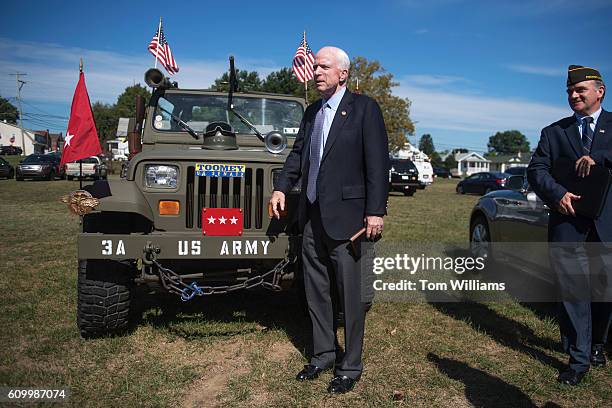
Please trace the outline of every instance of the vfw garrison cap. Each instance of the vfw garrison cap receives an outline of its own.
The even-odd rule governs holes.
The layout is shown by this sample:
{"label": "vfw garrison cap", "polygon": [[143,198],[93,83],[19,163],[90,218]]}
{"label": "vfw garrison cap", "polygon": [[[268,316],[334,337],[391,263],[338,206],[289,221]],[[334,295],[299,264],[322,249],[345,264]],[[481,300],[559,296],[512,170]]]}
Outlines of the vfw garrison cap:
{"label": "vfw garrison cap", "polygon": [[568,68],[567,86],[573,85],[580,82],[584,81],[593,80],[598,80],[603,81],[600,73],[595,69],[578,65],[570,65]]}

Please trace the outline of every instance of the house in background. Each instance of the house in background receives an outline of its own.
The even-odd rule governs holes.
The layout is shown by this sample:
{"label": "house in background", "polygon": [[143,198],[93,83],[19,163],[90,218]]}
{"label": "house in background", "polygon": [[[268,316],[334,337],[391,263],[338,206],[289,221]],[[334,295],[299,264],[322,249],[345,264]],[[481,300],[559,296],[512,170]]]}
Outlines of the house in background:
{"label": "house in background", "polygon": [[[475,173],[491,171],[490,166],[491,161],[480,154],[472,151],[473,152],[461,153],[455,153],[454,157],[457,163],[456,168],[449,169],[453,177],[463,177],[471,175]],[[444,161],[451,153],[441,157]]]}
{"label": "house in background", "polygon": [[490,157],[488,158],[491,162],[490,167],[490,171],[503,172],[512,167],[525,167],[528,165],[531,158],[531,153],[522,153],[521,152],[511,155],[501,155]]}
{"label": "house in background", "polygon": [[23,155],[29,155],[40,151],[44,152],[45,144],[40,142],[42,139],[40,134],[38,139],[38,141],[34,132],[23,128],[23,138],[21,129],[17,126],[4,121],[0,122],[0,146],[13,146],[22,148]]}

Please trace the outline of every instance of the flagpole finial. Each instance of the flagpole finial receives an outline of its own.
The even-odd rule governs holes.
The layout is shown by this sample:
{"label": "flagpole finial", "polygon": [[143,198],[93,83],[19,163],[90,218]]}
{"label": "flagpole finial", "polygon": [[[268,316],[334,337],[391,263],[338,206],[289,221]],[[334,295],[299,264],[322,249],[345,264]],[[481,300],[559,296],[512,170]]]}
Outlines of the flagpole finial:
{"label": "flagpole finial", "polygon": [[79,72],[82,73],[83,71],[83,60],[81,56],[80,61],[79,68]]}

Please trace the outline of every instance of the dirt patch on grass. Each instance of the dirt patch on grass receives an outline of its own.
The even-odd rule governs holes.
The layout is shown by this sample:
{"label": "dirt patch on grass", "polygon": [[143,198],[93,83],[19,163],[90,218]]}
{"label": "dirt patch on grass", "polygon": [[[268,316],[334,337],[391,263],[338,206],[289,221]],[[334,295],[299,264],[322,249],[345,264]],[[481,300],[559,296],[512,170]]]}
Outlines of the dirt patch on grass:
{"label": "dirt patch on grass", "polygon": [[280,341],[272,344],[269,351],[268,355],[270,356],[269,360],[273,362],[280,363],[289,360],[293,356],[298,356],[299,352],[291,342],[287,341]]}
{"label": "dirt patch on grass", "polygon": [[218,343],[210,347],[206,355],[206,359],[212,362],[198,380],[193,383],[184,394],[183,407],[212,407],[219,406],[217,398],[226,388],[229,380],[240,376],[246,374],[250,371],[250,365],[248,361],[247,354],[244,350],[244,340],[231,340]]}

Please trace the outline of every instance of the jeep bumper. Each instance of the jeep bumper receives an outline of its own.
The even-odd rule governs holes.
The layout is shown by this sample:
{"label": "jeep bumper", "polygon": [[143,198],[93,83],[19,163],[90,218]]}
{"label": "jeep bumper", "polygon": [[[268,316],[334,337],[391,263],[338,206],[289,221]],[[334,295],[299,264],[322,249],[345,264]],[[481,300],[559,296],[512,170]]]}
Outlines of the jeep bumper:
{"label": "jeep bumper", "polygon": [[188,259],[192,260],[203,259],[240,259],[245,260],[252,259],[263,260],[282,259],[299,249],[300,237],[283,235],[278,236],[256,235],[234,236],[204,236],[200,234],[186,233],[142,234],[119,234],[79,233],[78,238],[78,259],[140,259],[145,257],[146,248],[153,246],[159,249],[156,259]]}

